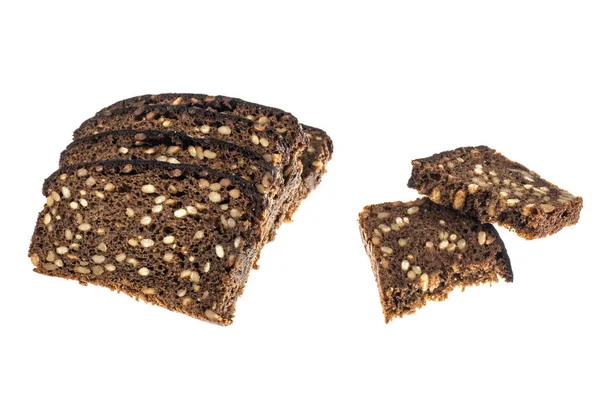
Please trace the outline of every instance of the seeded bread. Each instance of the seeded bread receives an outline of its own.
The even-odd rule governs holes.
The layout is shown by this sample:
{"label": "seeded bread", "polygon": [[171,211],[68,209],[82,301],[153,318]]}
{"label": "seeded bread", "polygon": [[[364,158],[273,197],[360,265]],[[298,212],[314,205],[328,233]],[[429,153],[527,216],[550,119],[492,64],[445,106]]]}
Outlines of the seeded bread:
{"label": "seeded bread", "polygon": [[277,208],[273,210],[275,217],[275,222],[272,227],[270,237],[272,241],[276,230],[285,219],[280,215],[286,215],[287,211],[294,203],[296,190],[299,186],[301,170],[301,164],[290,157],[294,156],[287,140],[271,128],[263,125],[255,124],[248,119],[229,114],[223,114],[194,107],[185,107],[177,105],[139,105],[135,107],[130,107],[107,109],[84,122],[74,133],[75,139],[96,134],[106,131],[127,129],[132,130],[147,130],[178,131],[195,138],[210,137],[229,142],[256,152],[272,165],[278,168],[280,174],[285,175],[285,184],[283,188],[273,185],[274,190],[281,189],[280,193],[274,194],[279,200]]}
{"label": "seeded bread", "polygon": [[96,161],[102,161],[114,159],[135,160],[153,160],[175,164],[189,164],[209,167],[215,170],[236,175],[253,183],[260,193],[275,192],[274,187],[279,188],[283,186],[283,179],[277,174],[277,169],[264,160],[260,155],[243,147],[216,139],[210,138],[193,138],[185,134],[177,132],[121,130],[123,131],[109,131],[75,140],[62,153],[60,159],[60,167]]}
{"label": "seeded bread", "polygon": [[197,108],[246,118],[256,124],[256,129],[260,131],[268,126],[274,127],[286,140],[293,152],[298,152],[308,145],[308,139],[302,130],[297,120],[293,115],[282,110],[244,101],[240,99],[223,96],[210,96],[202,94],[185,94],[169,93],[171,94],[144,95],[122,100],[98,112],[96,116],[109,115],[114,111],[126,107],[136,107],[144,110],[147,106],[160,105],[167,105]]}
{"label": "seeded bread", "polygon": [[60,166],[73,165],[89,161],[105,161],[113,159],[130,160],[138,159],[153,160],[175,164],[185,164],[206,166],[222,172],[232,173],[253,183],[257,191],[268,199],[268,233],[263,235],[265,243],[274,239],[277,229],[281,223],[280,215],[287,199],[300,184],[300,174],[295,172],[284,186],[282,177],[278,170],[257,154],[245,148],[213,138],[196,138],[174,131],[130,131],[109,131],[77,139],[62,153]]}
{"label": "seeded bread", "polygon": [[206,168],[147,161],[106,161],[62,168],[47,179],[42,190],[48,201],[39,215],[32,239],[29,253],[36,272],[103,286],[169,309],[222,325],[230,324],[234,315],[236,298],[242,293],[250,269],[260,250],[260,231],[265,222],[267,205],[251,184],[239,178]]}
{"label": "seeded bread", "polygon": [[[148,95],[138,96],[118,102],[100,111],[97,115],[109,114],[115,110],[125,107],[138,107],[142,108],[151,105],[166,104],[199,108],[243,117],[256,122],[256,128],[270,126],[286,138],[292,149],[292,166],[294,160],[300,159],[302,163],[303,177],[298,194],[289,200],[286,212],[282,215],[283,219],[290,220],[292,215],[299,205],[320,182],[322,176],[326,171],[325,167],[331,158],[333,150],[333,145],[329,136],[322,130],[299,124],[297,120],[293,115],[282,110],[225,96],[210,96],[202,94],[172,94]],[[286,178],[292,173],[292,167],[285,171]]]}
{"label": "seeded bread", "polygon": [[386,323],[393,318],[411,314],[431,300],[443,301],[454,288],[496,282],[500,278],[512,283],[513,277],[510,261],[503,243],[494,227],[489,224],[481,224],[473,218],[434,203],[426,198],[405,203],[397,202],[367,206],[359,215],[359,226],[365,249],[371,260],[372,268],[377,282]]}
{"label": "seeded bread", "polygon": [[249,149],[261,155],[268,162],[275,166],[281,167],[290,165],[290,147],[284,138],[272,129],[267,127],[257,130],[252,122],[246,119],[231,115],[226,115],[200,109],[165,105],[155,105],[157,106],[125,107],[103,112],[85,121],[74,133],[74,140],[107,131],[128,129],[133,130],[141,130],[178,131],[195,138],[209,137],[229,142]]}
{"label": "seeded bread", "polygon": [[538,174],[520,164],[510,160],[498,152],[485,146],[460,148],[413,161],[413,171],[407,186],[417,189],[419,193],[427,195],[436,203],[459,210],[467,214],[475,216],[479,221],[487,223],[497,223],[515,231],[518,235],[528,239],[540,238],[557,232],[564,227],[577,223],[583,203],[582,198],[574,195],[541,178]]}

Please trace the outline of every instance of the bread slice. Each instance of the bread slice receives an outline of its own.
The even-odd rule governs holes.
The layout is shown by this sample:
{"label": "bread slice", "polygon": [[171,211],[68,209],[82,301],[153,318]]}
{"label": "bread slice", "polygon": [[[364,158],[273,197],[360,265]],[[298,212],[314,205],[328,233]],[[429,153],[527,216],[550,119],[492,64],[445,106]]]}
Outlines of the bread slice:
{"label": "bread slice", "polygon": [[[98,112],[98,116],[111,113],[115,110],[125,107],[138,107],[143,108],[150,105],[162,105],[166,104],[204,109],[246,118],[256,123],[257,128],[268,126],[273,128],[284,137],[292,150],[291,163],[292,167],[295,159],[301,160],[303,173],[302,181],[297,195],[289,201],[288,210],[281,218],[290,220],[293,213],[298,207],[300,203],[321,181],[321,177],[326,171],[326,166],[332,156],[333,146],[331,139],[323,130],[298,123],[297,119],[291,114],[282,110],[226,96],[211,96],[203,94],[188,94],[170,93],[157,95],[143,95],[120,101]],[[293,167],[286,170],[285,177],[290,176]]]}
{"label": "bread slice", "polygon": [[96,161],[104,161],[113,159],[134,160],[152,160],[177,164],[189,164],[208,167],[218,171],[234,174],[253,183],[259,193],[276,193],[283,185],[283,181],[276,168],[266,161],[258,154],[244,147],[212,138],[194,138],[179,132],[118,130],[120,131],[108,131],[76,140],[69,145],[62,153],[60,159],[60,167]]}
{"label": "bread slice", "polygon": [[109,115],[115,110],[127,107],[135,107],[144,110],[147,106],[160,105],[169,105],[183,107],[191,107],[225,114],[238,116],[247,119],[253,123],[259,131],[268,127],[273,127],[285,139],[293,153],[298,153],[308,145],[308,138],[301,128],[296,118],[291,114],[276,108],[269,107],[226,96],[212,96],[201,94],[188,94],[169,93],[165,94],[137,96],[117,102],[98,112],[96,116]]}
{"label": "bread slice", "polygon": [[45,181],[43,192],[48,199],[38,218],[31,242],[29,253],[36,272],[103,286],[169,309],[222,325],[230,324],[234,315],[236,299],[242,292],[250,270],[259,254],[268,206],[253,185],[237,177],[206,168],[147,161],[119,161],[97,162],[66,167],[57,171]]}
{"label": "bread slice", "polygon": [[518,235],[528,239],[540,238],[557,232],[564,227],[577,223],[583,203],[582,198],[575,196],[544,179],[526,167],[507,158],[498,152],[485,146],[465,147],[437,154],[427,158],[414,160],[412,174],[407,186],[417,189],[419,193],[427,195],[436,203],[459,210],[475,217],[482,222],[499,224],[515,231]]}
{"label": "bread slice", "polygon": [[475,219],[448,208],[440,206],[425,198],[409,202],[384,203],[365,207],[359,216],[359,226],[363,242],[370,259],[379,290],[381,302],[386,323],[393,318],[411,314],[431,300],[443,301],[454,288],[496,282],[501,278],[508,282],[514,280],[510,261],[503,243],[494,227],[489,224],[481,224]]}
{"label": "bread slice", "polygon": [[283,169],[290,164],[290,146],[276,131],[266,127],[256,129],[255,124],[246,119],[232,115],[226,115],[200,109],[165,105],[128,107],[105,111],[85,121],[74,133],[74,139],[94,135],[102,132],[127,129],[134,130],[178,131],[195,138],[213,138],[232,143],[249,149],[261,155],[268,162]]}
{"label": "bread slice", "polygon": [[71,143],[61,155],[60,166],[76,165],[89,161],[106,161],[114,159],[127,160],[154,160],[167,163],[196,165],[209,167],[217,171],[234,174],[253,183],[257,191],[267,199],[270,231],[264,238],[265,242],[273,240],[282,221],[280,216],[283,211],[289,197],[293,195],[300,182],[299,170],[290,177],[285,185],[280,170],[268,163],[259,155],[245,148],[213,138],[193,138],[185,134],[173,131],[127,131],[109,131],[81,138]]}

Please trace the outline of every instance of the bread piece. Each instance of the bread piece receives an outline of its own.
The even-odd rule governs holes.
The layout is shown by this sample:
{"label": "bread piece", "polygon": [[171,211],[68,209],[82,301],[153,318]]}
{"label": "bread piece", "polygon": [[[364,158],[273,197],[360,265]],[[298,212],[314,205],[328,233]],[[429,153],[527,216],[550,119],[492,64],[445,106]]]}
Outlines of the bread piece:
{"label": "bread piece", "polygon": [[498,152],[485,146],[460,148],[413,161],[413,171],[407,186],[417,189],[419,193],[427,195],[435,202],[474,216],[482,222],[499,224],[515,231],[518,235],[528,239],[540,238],[557,232],[564,227],[574,224],[578,221],[583,199],[572,194],[543,179],[536,173],[524,166],[510,160]]}
{"label": "bread piece", "polygon": [[290,177],[286,185],[277,169],[264,160],[261,156],[245,148],[213,138],[194,138],[178,132],[142,131],[132,131],[109,131],[81,138],[71,143],[61,155],[60,167],[91,161],[105,161],[114,159],[129,160],[154,160],[176,164],[186,164],[209,167],[217,171],[235,174],[253,183],[257,191],[268,200],[268,218],[270,230],[264,237],[265,243],[274,239],[277,229],[281,223],[280,215],[287,199],[299,185],[300,181],[299,169]]}
{"label": "bread piece", "polygon": [[[326,166],[331,158],[333,150],[333,145],[329,136],[322,130],[299,124],[297,120],[293,115],[282,110],[225,96],[210,96],[202,94],[183,94],[171,93],[156,95],[143,95],[120,101],[100,111],[97,115],[109,114],[113,111],[123,107],[144,107],[150,105],[167,104],[205,109],[227,114],[231,114],[247,118],[255,122],[258,128],[266,126],[272,127],[286,139],[292,149],[292,166],[294,160],[299,159],[302,163],[302,183],[296,196],[289,200],[282,218],[289,221],[300,203],[321,181],[321,177],[326,171]],[[286,171],[285,176],[289,176],[292,172],[292,167]]]}
{"label": "bread piece", "polygon": [[365,207],[359,216],[359,226],[365,248],[371,260],[372,268],[377,282],[386,323],[393,318],[411,314],[431,300],[444,300],[454,288],[485,283],[497,282],[499,277],[510,283],[513,279],[510,261],[503,243],[494,227],[489,224],[481,224],[474,219],[451,209],[437,205],[425,197],[411,202],[384,203]]}
{"label": "bread piece", "polygon": [[236,298],[242,293],[250,269],[260,252],[261,232],[265,223],[266,205],[253,186],[240,178],[205,168],[146,161],[107,161],[66,167],[57,171],[45,181],[43,192],[48,199],[37,221],[29,252],[36,272],[103,286],[169,309],[222,325],[230,324],[234,315]]}
{"label": "bread piece", "polygon": [[283,187],[283,180],[277,173],[277,169],[264,160],[260,155],[243,147],[227,142],[212,138],[194,138],[179,132],[120,130],[122,131],[109,131],[75,140],[62,152],[60,160],[60,167],[89,162],[115,159],[132,160],[136,159],[145,160],[153,160],[175,164],[189,164],[209,167],[215,170],[237,175],[253,183],[260,193],[275,192],[275,188]]}
{"label": "bread piece", "polygon": [[210,96],[202,94],[188,94],[169,93],[165,94],[137,96],[117,102],[98,112],[97,116],[110,114],[115,110],[126,107],[137,107],[143,109],[148,106],[155,105],[168,105],[201,109],[242,117],[252,121],[260,131],[268,126],[275,128],[286,140],[293,153],[301,150],[308,145],[308,139],[305,133],[301,129],[297,120],[293,115],[282,110],[244,101],[240,99],[223,96]]}
{"label": "bread piece", "polygon": [[200,109],[165,105],[128,107],[111,110],[107,110],[85,121],[74,133],[74,140],[107,131],[120,130],[145,130],[176,131],[184,133],[195,138],[214,138],[232,143],[249,149],[261,155],[268,162],[283,169],[290,164],[290,146],[280,135],[270,128],[264,127],[257,129],[252,121],[232,115],[226,115]]}

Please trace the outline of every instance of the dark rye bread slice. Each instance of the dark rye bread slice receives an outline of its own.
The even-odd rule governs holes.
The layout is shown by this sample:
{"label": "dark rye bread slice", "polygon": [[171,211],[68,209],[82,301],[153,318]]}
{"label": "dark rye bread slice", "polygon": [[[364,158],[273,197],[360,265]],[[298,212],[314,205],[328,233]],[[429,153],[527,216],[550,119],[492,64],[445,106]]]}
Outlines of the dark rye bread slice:
{"label": "dark rye bread slice", "polygon": [[512,161],[496,151],[485,146],[465,147],[437,154],[427,158],[414,160],[412,174],[407,185],[430,197],[432,201],[474,216],[479,220],[486,223],[496,223],[515,231],[518,235],[528,239],[540,238],[557,232],[564,227],[577,223],[583,203],[582,198],[577,197],[542,178],[537,174],[521,164]]}
{"label": "dark rye bread slice", "polygon": [[[256,122],[257,128],[268,126],[275,128],[287,141],[293,149],[292,160],[301,159],[303,172],[302,184],[296,197],[290,199],[287,212],[282,216],[289,220],[301,202],[321,181],[321,177],[326,171],[326,166],[331,158],[333,151],[333,145],[329,136],[322,130],[304,125],[299,123],[293,115],[282,110],[225,96],[211,96],[203,94],[186,94],[171,93],[155,95],[143,95],[120,101],[100,111],[97,115],[101,115],[123,107],[144,107],[149,105],[166,104],[200,108],[243,117]],[[289,168],[284,174],[287,176],[293,171]]]}
{"label": "dark rye bread slice", "polygon": [[107,131],[122,130],[144,130],[177,131],[195,138],[214,138],[232,143],[249,149],[261,155],[268,162],[283,169],[290,164],[290,148],[286,141],[276,132],[272,129],[268,128],[257,130],[252,122],[246,119],[232,115],[226,115],[196,108],[164,105],[137,107],[125,107],[102,112],[84,122],[74,133],[74,140]]}
{"label": "dark rye bread slice", "polygon": [[265,242],[273,240],[280,223],[280,213],[292,191],[299,186],[300,177],[298,173],[293,174],[285,186],[281,175],[278,170],[267,162],[259,155],[245,148],[213,138],[194,138],[178,132],[142,131],[109,131],[78,139],[71,143],[61,155],[60,167],[79,164],[89,161],[105,161],[114,159],[129,160],[141,159],[180,164],[186,164],[209,167],[215,170],[234,174],[253,183],[257,191],[268,199],[268,218],[270,230],[264,237]]}
{"label": "dark rye bread slice", "polygon": [[448,208],[437,205],[425,197],[411,202],[384,203],[365,207],[359,216],[359,226],[363,242],[372,264],[372,268],[377,282],[386,323],[393,318],[411,314],[431,300],[443,301],[454,288],[497,282],[499,277],[510,283],[513,278],[510,261],[502,241],[494,227],[489,224],[482,224],[473,218]]}
{"label": "dark rye bread slice", "polygon": [[29,253],[36,272],[103,286],[169,309],[222,325],[230,324],[234,315],[236,299],[242,292],[250,270],[260,250],[261,230],[265,222],[266,204],[251,184],[237,177],[205,168],[144,161],[108,161],[65,167],[52,174],[44,183],[43,192],[48,199],[38,218],[31,242]]}
{"label": "dark rye bread slice", "polygon": [[115,110],[126,107],[137,107],[144,110],[147,106],[160,105],[166,105],[190,107],[243,117],[255,123],[257,131],[264,129],[268,126],[275,128],[286,140],[293,153],[300,152],[308,143],[308,138],[301,128],[296,118],[291,114],[276,108],[265,106],[226,96],[211,96],[203,94],[190,94],[168,93],[166,94],[137,96],[117,102],[98,112],[97,116],[108,114],[109,115]]}
{"label": "dark rye bread slice", "polygon": [[244,147],[212,138],[193,138],[185,134],[177,132],[120,130],[105,132],[75,140],[61,154],[59,167],[97,161],[102,161],[114,159],[133,160],[152,160],[177,164],[189,164],[209,167],[215,170],[236,175],[253,183],[260,193],[275,192],[273,188],[283,186],[283,180],[278,174],[276,168],[267,162],[258,154]]}

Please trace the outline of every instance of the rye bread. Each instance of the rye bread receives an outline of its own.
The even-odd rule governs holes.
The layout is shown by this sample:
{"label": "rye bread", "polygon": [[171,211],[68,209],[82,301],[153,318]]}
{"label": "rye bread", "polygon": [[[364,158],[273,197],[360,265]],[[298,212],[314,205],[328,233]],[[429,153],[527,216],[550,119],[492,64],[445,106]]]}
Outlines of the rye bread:
{"label": "rye bread", "polygon": [[197,108],[165,105],[152,105],[136,107],[125,107],[104,111],[85,121],[74,133],[74,140],[107,131],[122,130],[144,130],[175,131],[183,133],[195,138],[213,138],[232,143],[249,149],[261,155],[265,160],[273,165],[282,169],[290,165],[291,155],[290,147],[286,140],[271,128],[263,127],[259,130],[255,128],[255,124],[245,118],[217,113]]}
{"label": "rye bread", "polygon": [[259,155],[246,148],[212,138],[194,138],[182,133],[171,131],[129,131],[108,131],[78,139],[72,143],[62,152],[60,166],[79,164],[88,161],[105,161],[113,159],[129,160],[142,159],[177,164],[185,164],[209,167],[218,171],[234,174],[253,183],[258,193],[266,197],[268,204],[269,233],[263,236],[265,241],[272,241],[281,222],[280,216],[288,198],[300,184],[300,173],[294,173],[284,186],[282,177],[278,170]]}
{"label": "rye bread", "polygon": [[[147,95],[138,96],[117,102],[97,113],[97,115],[109,114],[113,111],[125,107],[145,107],[149,105],[166,104],[199,108],[242,117],[255,122],[257,127],[270,126],[285,137],[292,149],[292,160],[299,159],[302,163],[302,171],[303,177],[297,195],[289,200],[282,218],[289,221],[302,200],[321,182],[321,177],[326,171],[326,166],[331,158],[333,151],[333,145],[330,137],[322,130],[299,124],[296,118],[291,114],[282,110],[226,96],[211,96],[203,94],[187,94],[169,93],[171,94]],[[292,169],[285,170],[285,177],[292,173]]]}
{"label": "rye bread", "polygon": [[520,236],[529,239],[539,238],[556,233],[564,227],[577,223],[583,204],[582,198],[575,196],[544,179],[523,165],[510,160],[498,152],[485,146],[464,147],[434,155],[426,158],[414,160],[412,174],[407,186],[417,189],[421,194],[428,195],[434,202],[460,211],[473,216],[483,223],[496,223],[514,231]]}
{"label": "rye bread", "polygon": [[224,96],[212,96],[201,94],[188,94],[168,93],[166,94],[137,96],[117,102],[98,112],[96,116],[111,114],[114,110],[126,107],[137,107],[143,109],[150,105],[167,105],[197,108],[241,117],[249,120],[256,124],[256,128],[260,130],[268,126],[275,128],[286,140],[293,153],[300,152],[308,143],[308,138],[301,128],[296,118],[291,114],[279,109],[245,101],[240,99]]}
{"label": "rye bread", "polygon": [[283,187],[273,186],[282,193],[274,195],[281,199],[280,206],[276,211],[277,215],[270,237],[274,238],[276,230],[286,218],[287,210],[297,202],[295,194],[300,183],[301,164],[295,160],[295,156],[286,139],[270,127],[254,123],[248,119],[231,114],[219,113],[196,107],[186,107],[178,105],[140,105],[118,108],[110,108],[106,109],[84,122],[74,133],[75,139],[111,130],[146,130],[177,131],[196,138],[209,137],[229,142],[249,149],[261,155],[265,160],[278,169],[279,173],[285,177],[285,183]]}
{"label": "rye bread", "polygon": [[52,174],[44,184],[43,193],[48,199],[38,218],[31,242],[29,253],[36,272],[103,286],[169,309],[222,325],[230,324],[234,315],[236,299],[242,292],[250,270],[260,251],[261,230],[266,221],[267,205],[251,184],[237,177],[206,168],[138,160],[98,162],[65,167]]}
{"label": "rye bread", "polygon": [[504,245],[495,228],[489,224],[482,224],[473,218],[451,209],[436,204],[425,197],[411,202],[386,203],[368,206],[359,214],[359,227],[364,246],[369,257],[378,287],[386,324],[393,318],[411,314],[431,300],[443,301],[454,288],[496,282],[501,278],[508,282],[513,280],[511,265]]}
{"label": "rye bread", "polygon": [[205,166],[218,171],[234,174],[253,183],[259,193],[276,192],[275,188],[283,187],[283,179],[279,176],[276,168],[266,161],[258,154],[246,148],[227,142],[212,138],[194,138],[179,132],[118,130],[120,131],[108,131],[94,135],[84,137],[73,142],[61,153],[59,167],[89,162],[115,159],[132,160],[138,159],[165,162],[176,164],[187,164]]}

